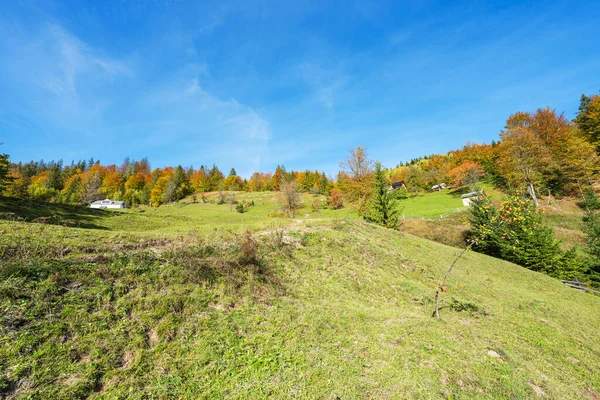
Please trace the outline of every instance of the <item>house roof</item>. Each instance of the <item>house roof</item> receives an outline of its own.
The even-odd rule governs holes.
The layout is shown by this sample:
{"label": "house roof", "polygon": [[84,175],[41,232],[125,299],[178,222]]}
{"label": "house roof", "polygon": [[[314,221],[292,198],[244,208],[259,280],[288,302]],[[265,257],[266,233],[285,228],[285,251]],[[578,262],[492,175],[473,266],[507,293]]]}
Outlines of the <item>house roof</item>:
{"label": "house roof", "polygon": [[393,187],[402,186],[404,185],[404,182],[402,181],[397,181],[399,182],[395,182],[391,183],[392,188]]}

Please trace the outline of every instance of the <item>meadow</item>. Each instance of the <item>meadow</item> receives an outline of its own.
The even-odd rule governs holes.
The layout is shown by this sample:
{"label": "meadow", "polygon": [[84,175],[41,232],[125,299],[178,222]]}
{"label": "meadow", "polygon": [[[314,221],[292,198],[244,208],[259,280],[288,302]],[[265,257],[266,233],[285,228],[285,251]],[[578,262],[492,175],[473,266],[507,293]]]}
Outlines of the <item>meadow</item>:
{"label": "meadow", "polygon": [[283,218],[272,193],[240,193],[237,200],[255,203],[242,215],[226,204],[194,202],[192,198],[159,209],[101,210],[0,198],[0,259],[0,393],[7,398],[295,398],[352,399],[375,398],[594,398],[600,394],[600,341],[600,298],[568,288],[553,278],[471,251],[461,258],[443,290],[441,319],[432,318],[434,289],[459,249],[363,222],[349,209],[311,211],[312,196],[304,196],[304,207],[295,219]]}

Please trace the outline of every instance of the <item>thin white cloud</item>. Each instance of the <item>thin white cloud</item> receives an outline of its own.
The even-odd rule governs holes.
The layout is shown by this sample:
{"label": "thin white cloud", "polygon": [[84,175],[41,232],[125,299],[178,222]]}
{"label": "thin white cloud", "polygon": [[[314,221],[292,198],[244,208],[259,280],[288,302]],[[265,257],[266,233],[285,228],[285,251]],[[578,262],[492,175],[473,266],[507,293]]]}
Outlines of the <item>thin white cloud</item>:
{"label": "thin white cloud", "polygon": [[323,106],[328,109],[333,109],[349,81],[349,77],[341,72],[341,68],[335,68],[327,69],[313,63],[306,63],[298,66],[299,75],[312,89],[314,99]]}
{"label": "thin white cloud", "polygon": [[14,113],[28,114],[33,110],[61,127],[86,133],[101,120],[102,115],[111,102],[110,97],[106,95],[106,88],[114,84],[119,77],[131,77],[132,71],[126,63],[107,56],[100,51],[88,45],[58,25],[52,24],[44,24],[38,29],[27,30],[18,25],[5,23],[0,26],[7,29],[7,35],[0,39],[0,47],[5,64],[1,68],[3,75],[3,86],[18,88],[18,92],[21,97],[20,109],[12,109]]}

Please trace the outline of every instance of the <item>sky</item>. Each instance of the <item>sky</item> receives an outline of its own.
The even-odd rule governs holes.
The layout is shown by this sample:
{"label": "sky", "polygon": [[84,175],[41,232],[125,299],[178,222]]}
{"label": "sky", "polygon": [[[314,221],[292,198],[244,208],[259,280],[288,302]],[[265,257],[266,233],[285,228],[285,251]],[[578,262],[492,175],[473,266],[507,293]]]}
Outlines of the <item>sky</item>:
{"label": "sky", "polygon": [[334,175],[349,149],[359,145],[368,149],[369,156],[390,167],[419,156],[461,148],[467,141],[479,143],[495,141],[510,113],[551,107],[573,119],[582,94],[596,94],[600,89],[600,1],[342,1],[181,1],[177,0],[35,1],[16,0],[0,2],[0,142],[13,161],[100,159],[103,164],[120,164],[124,158],[148,157],[153,167],[217,165],[227,173],[232,166],[244,177],[255,171],[273,171],[280,163],[290,170],[319,170]]}

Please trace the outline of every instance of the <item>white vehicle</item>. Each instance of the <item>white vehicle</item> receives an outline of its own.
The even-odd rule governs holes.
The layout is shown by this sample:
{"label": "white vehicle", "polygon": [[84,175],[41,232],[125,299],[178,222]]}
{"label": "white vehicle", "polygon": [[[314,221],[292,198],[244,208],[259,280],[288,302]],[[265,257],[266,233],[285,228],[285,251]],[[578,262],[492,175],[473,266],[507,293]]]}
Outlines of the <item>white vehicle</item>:
{"label": "white vehicle", "polygon": [[90,208],[104,209],[109,208],[126,208],[124,201],[114,201],[107,199],[103,200],[96,201],[90,204]]}

